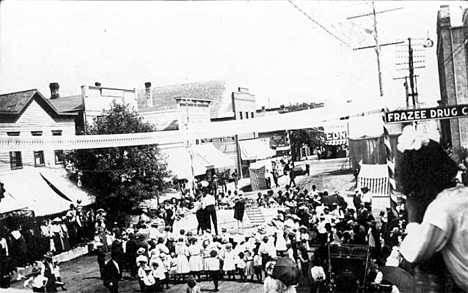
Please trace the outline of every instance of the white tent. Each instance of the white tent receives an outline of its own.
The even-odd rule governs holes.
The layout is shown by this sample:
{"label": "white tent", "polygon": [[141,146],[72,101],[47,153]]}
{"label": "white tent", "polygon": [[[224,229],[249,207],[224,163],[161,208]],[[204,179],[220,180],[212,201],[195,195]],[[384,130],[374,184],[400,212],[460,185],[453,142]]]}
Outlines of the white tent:
{"label": "white tent", "polygon": [[[166,161],[168,165],[169,170],[180,179],[184,178],[189,179],[196,176],[205,174],[208,169],[216,168],[221,169],[232,166],[235,164],[232,159],[227,156],[215,147],[212,143],[207,143],[209,144],[196,145],[189,148],[183,147],[162,150],[163,153],[167,155]],[[193,177],[192,174],[192,166],[193,168]],[[190,151],[192,154],[192,158],[190,153]]]}
{"label": "white tent", "polygon": [[239,144],[241,152],[241,156],[242,160],[260,160],[272,157],[276,155],[276,151],[272,150],[269,146],[257,139],[252,139],[254,140],[249,140],[239,141]]}
{"label": "white tent", "polygon": [[47,182],[42,177],[39,172],[40,168],[31,168],[25,167],[24,169],[2,177],[2,181],[5,185],[5,189],[14,197],[23,203],[27,205],[29,209],[34,211],[36,216],[41,216],[58,213],[69,209],[69,205],[73,202],[61,196],[49,186]]}
{"label": "white tent", "polygon": [[48,183],[52,185],[62,193],[70,200],[75,203],[79,200],[81,201],[81,205],[84,206],[94,203],[94,196],[89,193],[83,189],[77,186],[74,182],[70,180],[66,171],[64,168],[40,168],[40,174]]}

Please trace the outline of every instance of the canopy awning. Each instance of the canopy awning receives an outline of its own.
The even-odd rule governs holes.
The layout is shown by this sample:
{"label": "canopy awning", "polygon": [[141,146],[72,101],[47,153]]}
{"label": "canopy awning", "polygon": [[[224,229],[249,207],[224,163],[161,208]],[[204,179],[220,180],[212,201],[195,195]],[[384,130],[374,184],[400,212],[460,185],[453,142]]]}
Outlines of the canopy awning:
{"label": "canopy awning", "polygon": [[80,200],[82,206],[91,205],[94,201],[94,196],[84,190],[76,185],[73,181],[69,179],[67,171],[63,168],[42,168],[39,172],[43,179],[55,188],[67,198],[73,202],[73,203],[77,203],[78,200]]}
{"label": "canopy awning", "polygon": [[[177,147],[179,148],[166,149],[161,152],[167,155],[166,161],[168,165],[168,169],[172,172],[172,175],[176,176],[180,179],[189,179],[193,177],[198,175],[205,174],[206,168],[204,164],[195,158],[191,159],[190,156],[190,149],[183,147]],[[193,164],[194,171],[192,176],[191,164]]]}
{"label": "canopy awning", "polygon": [[268,158],[273,156],[276,155],[276,151],[271,149],[268,145],[265,144],[258,140],[253,139],[255,140],[251,140],[239,141],[239,144],[241,152],[241,156],[242,160],[259,160]]}
{"label": "canopy awning", "polygon": [[10,192],[6,191],[4,195],[4,197],[1,201],[0,206],[0,215],[13,212],[20,210],[27,209],[28,205],[27,204],[20,201],[13,196],[12,196]]}
{"label": "canopy awning", "polygon": [[191,147],[194,155],[194,162],[198,161],[205,166],[206,169],[215,168],[221,169],[233,166],[235,163],[234,161],[219,150],[211,143],[206,144],[198,145]]}
{"label": "canopy awning", "polygon": [[[193,175],[197,176],[205,174],[208,169],[217,168],[221,169],[236,165],[234,161],[216,148],[213,144],[209,143],[207,144],[193,146],[189,148],[181,147],[163,150],[162,152],[168,156],[166,160],[169,170],[180,179],[184,178],[188,179],[193,177],[191,168],[193,167]],[[192,158],[190,157],[192,152]]]}
{"label": "canopy awning", "polygon": [[39,173],[44,168],[32,168],[26,167],[22,170],[17,170],[8,175],[2,176],[2,181],[5,185],[5,189],[15,198],[27,205],[30,210],[33,210],[36,216],[41,216],[58,213],[67,210],[72,202],[61,196],[52,189]]}

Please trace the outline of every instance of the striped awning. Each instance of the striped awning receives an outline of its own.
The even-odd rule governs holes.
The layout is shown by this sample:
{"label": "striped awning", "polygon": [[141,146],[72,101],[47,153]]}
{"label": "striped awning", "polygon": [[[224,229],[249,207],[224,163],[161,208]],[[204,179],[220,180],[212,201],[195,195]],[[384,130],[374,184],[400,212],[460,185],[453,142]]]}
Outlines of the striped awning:
{"label": "striped awning", "polygon": [[339,140],[329,140],[325,141],[325,144],[328,145],[343,145],[348,144],[348,139],[343,139]]}

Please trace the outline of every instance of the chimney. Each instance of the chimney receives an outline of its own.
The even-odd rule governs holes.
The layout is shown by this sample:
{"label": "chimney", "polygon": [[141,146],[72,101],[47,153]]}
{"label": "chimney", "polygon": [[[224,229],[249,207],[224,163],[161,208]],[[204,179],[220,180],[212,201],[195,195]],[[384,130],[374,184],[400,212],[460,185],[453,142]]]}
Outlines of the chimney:
{"label": "chimney", "polygon": [[153,107],[153,103],[151,93],[151,82],[145,82],[145,94],[146,104],[148,108]]}
{"label": "chimney", "polygon": [[95,86],[97,87],[101,87],[101,83],[99,82],[95,82]]}
{"label": "chimney", "polygon": [[50,83],[49,86],[51,93],[51,99],[56,99],[60,97],[59,94],[59,83],[55,82],[54,83]]}

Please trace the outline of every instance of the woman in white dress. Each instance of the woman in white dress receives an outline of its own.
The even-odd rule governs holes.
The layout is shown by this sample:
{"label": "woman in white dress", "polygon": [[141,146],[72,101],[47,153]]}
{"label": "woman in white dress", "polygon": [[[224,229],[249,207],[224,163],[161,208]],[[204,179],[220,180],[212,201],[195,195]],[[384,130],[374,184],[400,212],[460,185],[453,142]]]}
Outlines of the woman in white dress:
{"label": "woman in white dress", "polygon": [[286,253],[287,249],[286,241],[284,237],[284,230],[280,229],[278,229],[277,234],[276,244],[275,247],[278,254],[281,255],[285,253]]}
{"label": "woman in white dress", "polygon": [[225,247],[226,252],[225,253],[224,259],[223,270],[226,274],[228,277],[228,279],[232,279],[231,278],[235,279],[236,261],[236,257],[237,257],[230,243],[227,243]]}
{"label": "woman in white dress", "polygon": [[201,256],[201,250],[202,250],[197,238],[192,238],[191,240],[191,244],[188,248],[190,257],[189,260],[190,271],[193,276],[197,276],[198,278],[198,282],[200,282],[201,276],[201,274],[203,270],[203,264]]}
{"label": "woman in white dress", "polygon": [[175,251],[177,255],[176,260],[175,258],[176,267],[176,271],[177,279],[184,279],[186,275],[190,273],[190,267],[188,258],[189,254],[189,250],[186,244],[185,243],[184,238],[180,238],[177,243],[176,246]]}

